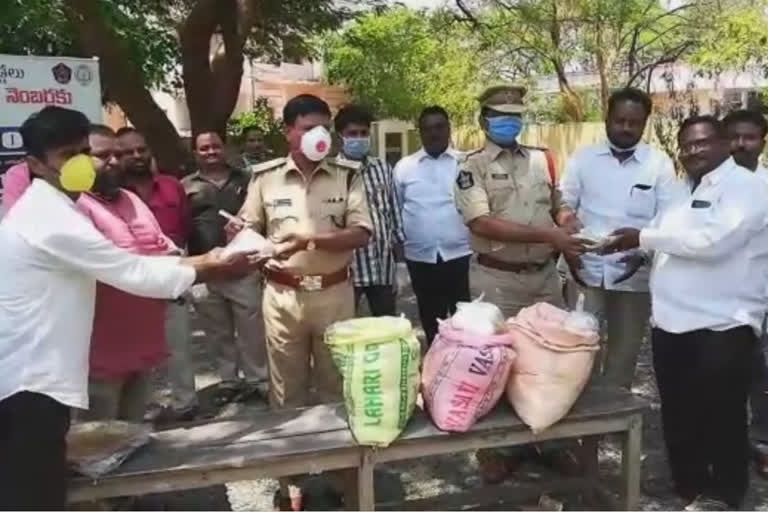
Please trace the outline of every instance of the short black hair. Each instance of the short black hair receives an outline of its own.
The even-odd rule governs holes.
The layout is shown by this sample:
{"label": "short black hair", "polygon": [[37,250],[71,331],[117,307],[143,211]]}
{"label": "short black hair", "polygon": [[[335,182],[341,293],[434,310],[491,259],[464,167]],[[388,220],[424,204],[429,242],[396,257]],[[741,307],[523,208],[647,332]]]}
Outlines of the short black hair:
{"label": "short black hair", "polygon": [[649,95],[645,92],[639,89],[630,87],[626,87],[615,91],[610,96],[608,102],[608,116],[612,113],[617,105],[621,102],[630,102],[639,104],[643,107],[646,114],[646,119],[652,113],[652,101]]}
{"label": "short black hair", "polygon": [[131,134],[135,133],[143,136],[136,128],[129,126],[125,126],[120,128],[119,128],[116,133],[117,138],[118,137],[122,137],[124,135]]}
{"label": "short black hair", "polygon": [[348,125],[353,124],[366,125],[364,126],[370,127],[374,120],[374,117],[368,109],[360,105],[350,104],[341,108],[336,115],[334,122],[335,131],[340,134]]}
{"label": "short black hair", "polygon": [[298,117],[313,114],[322,114],[331,117],[331,113],[329,105],[323,100],[315,95],[307,94],[301,94],[289,100],[286,104],[283,110],[283,121],[287,126],[292,126]]}
{"label": "short black hair", "polygon": [[450,118],[448,113],[443,107],[436,105],[432,105],[434,106],[429,106],[423,109],[419,115],[418,120],[418,126],[420,127],[424,119],[425,118],[430,115],[440,115],[444,117],[450,123]]}
{"label": "short black hair", "polygon": [[684,131],[693,126],[699,124],[708,124],[714,129],[719,137],[724,138],[726,134],[724,124],[713,115],[696,115],[688,118],[683,121],[680,126],[677,137],[680,138]]}
{"label": "short black hair", "polygon": [[77,143],[88,136],[90,131],[90,123],[88,119],[82,112],[55,106],[48,106],[30,116],[21,126],[20,131],[26,151],[30,155],[42,159],[48,151],[68,145]]}
{"label": "short black hair", "polygon": [[768,133],[768,122],[763,114],[756,110],[748,110],[737,110],[730,113],[721,121],[726,129],[734,124],[743,122],[752,124],[760,129],[762,137],[765,138]]}
{"label": "short black hair", "polygon": [[101,124],[90,124],[89,135],[99,135],[107,137],[116,137],[115,131],[111,128],[105,125]]}
{"label": "short black hair", "polygon": [[215,130],[201,130],[195,134],[192,140],[192,146],[193,150],[197,150],[197,142],[200,136],[210,134],[214,134],[218,136],[222,142],[222,144],[226,144],[226,140],[224,136],[219,132]]}
{"label": "short black hair", "polygon": [[251,125],[244,128],[241,133],[242,138],[245,139],[250,132],[256,132],[260,135],[264,136],[264,133],[262,129],[255,125]]}

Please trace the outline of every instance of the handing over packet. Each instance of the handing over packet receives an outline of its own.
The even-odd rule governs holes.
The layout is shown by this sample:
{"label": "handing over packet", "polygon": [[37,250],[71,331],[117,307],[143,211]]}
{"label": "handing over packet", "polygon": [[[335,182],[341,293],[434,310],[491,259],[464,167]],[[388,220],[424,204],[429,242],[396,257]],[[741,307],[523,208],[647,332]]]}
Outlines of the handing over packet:
{"label": "handing over packet", "polygon": [[[267,239],[252,229],[247,224],[243,229],[236,234],[226,247],[222,250],[221,257],[226,258],[234,254],[257,252],[264,258],[268,258],[272,256],[274,252],[274,245]],[[238,221],[242,223],[243,221],[223,211],[219,211],[219,214],[231,221]]]}

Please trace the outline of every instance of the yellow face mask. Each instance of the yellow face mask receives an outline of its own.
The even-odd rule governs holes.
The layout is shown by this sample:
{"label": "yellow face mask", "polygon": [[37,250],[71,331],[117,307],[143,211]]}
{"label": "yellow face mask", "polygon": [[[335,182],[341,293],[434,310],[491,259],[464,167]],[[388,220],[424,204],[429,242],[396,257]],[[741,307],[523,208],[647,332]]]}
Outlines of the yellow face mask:
{"label": "yellow face mask", "polygon": [[63,189],[70,192],[86,192],[91,190],[95,181],[96,173],[92,160],[89,155],[79,154],[66,161],[60,170],[59,180]]}

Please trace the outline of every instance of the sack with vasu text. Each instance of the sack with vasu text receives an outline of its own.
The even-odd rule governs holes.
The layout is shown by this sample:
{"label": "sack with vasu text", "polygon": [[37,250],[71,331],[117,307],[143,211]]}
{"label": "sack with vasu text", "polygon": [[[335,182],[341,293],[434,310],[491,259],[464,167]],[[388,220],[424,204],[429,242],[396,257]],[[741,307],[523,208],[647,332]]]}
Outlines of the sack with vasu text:
{"label": "sack with vasu text", "polygon": [[419,386],[420,345],[408,319],[395,317],[377,317],[352,319],[335,323],[326,330],[325,341],[343,378],[343,393],[350,427],[358,444],[384,447],[393,442],[405,428],[414,410]]}
{"label": "sack with vasu text", "polygon": [[501,398],[516,354],[511,347],[513,340],[509,333],[483,334],[455,328],[452,320],[440,322],[439,333],[425,357],[422,378],[422,394],[426,406],[435,425],[442,430],[453,432],[466,432],[483,416],[490,412]]}

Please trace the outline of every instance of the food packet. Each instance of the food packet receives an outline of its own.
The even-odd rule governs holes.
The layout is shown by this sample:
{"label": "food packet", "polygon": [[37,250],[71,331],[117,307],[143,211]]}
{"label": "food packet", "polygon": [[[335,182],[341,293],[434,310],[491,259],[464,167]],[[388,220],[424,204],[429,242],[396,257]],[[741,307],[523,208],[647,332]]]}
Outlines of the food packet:
{"label": "food packet", "polygon": [[472,302],[459,302],[457,305],[457,311],[450,319],[451,326],[455,329],[468,332],[482,336],[489,336],[505,332],[507,329],[503,315],[500,309],[494,304],[486,302],[482,302],[483,297],[482,294],[479,298]]}

